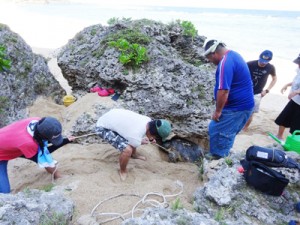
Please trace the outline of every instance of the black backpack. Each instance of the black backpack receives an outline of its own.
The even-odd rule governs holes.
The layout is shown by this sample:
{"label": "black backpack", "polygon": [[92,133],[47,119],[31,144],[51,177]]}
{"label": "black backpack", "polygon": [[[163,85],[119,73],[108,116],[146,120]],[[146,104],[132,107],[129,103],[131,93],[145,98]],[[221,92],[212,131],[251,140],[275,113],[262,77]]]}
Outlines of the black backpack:
{"label": "black backpack", "polygon": [[246,159],[241,160],[241,163],[244,169],[244,177],[247,183],[252,186],[256,189],[261,191],[264,193],[275,196],[280,196],[283,192],[285,187],[288,185],[289,181],[282,173],[268,167],[280,167],[293,168],[300,169],[300,165],[294,160],[286,155],[286,154],[283,150],[265,148],[257,146],[252,146],[247,149],[246,154]]}
{"label": "black backpack", "polygon": [[252,146],[247,149],[246,154],[246,160],[249,161],[256,160],[254,161],[260,162],[267,166],[274,167],[278,167],[293,168],[300,169],[300,164],[298,163],[293,159],[287,156],[285,152],[281,150],[275,149],[266,148],[257,146]]}
{"label": "black backpack", "polygon": [[245,171],[244,171],[243,175],[248,185],[252,186],[256,189],[264,193],[269,195],[278,196],[282,195],[283,192],[286,186],[288,185],[289,181],[283,174],[277,171],[272,169],[261,163],[256,161],[253,161],[241,160],[241,163]]}

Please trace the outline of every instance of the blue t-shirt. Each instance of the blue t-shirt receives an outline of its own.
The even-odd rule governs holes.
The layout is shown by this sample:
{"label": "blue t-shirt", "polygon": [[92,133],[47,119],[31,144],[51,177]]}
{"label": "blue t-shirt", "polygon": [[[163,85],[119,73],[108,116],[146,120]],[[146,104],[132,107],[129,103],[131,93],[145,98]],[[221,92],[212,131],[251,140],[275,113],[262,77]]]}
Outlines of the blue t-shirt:
{"label": "blue t-shirt", "polygon": [[250,72],[248,67],[246,63],[242,57],[237,52],[231,51],[227,51],[218,65],[216,72],[216,83],[214,93],[216,99],[218,90],[228,90],[229,92],[228,99],[223,109],[235,110],[239,111],[246,110],[251,110],[254,106],[253,88],[252,83]]}

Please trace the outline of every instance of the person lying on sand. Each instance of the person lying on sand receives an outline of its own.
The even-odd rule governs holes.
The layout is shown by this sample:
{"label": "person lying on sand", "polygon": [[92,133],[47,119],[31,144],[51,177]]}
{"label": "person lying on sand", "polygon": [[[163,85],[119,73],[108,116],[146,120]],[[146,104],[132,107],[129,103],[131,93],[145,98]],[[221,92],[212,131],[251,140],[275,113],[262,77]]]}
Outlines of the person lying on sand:
{"label": "person lying on sand", "polygon": [[98,120],[96,126],[96,132],[98,136],[99,136],[121,152],[119,159],[120,169],[119,173],[122,181],[126,180],[127,174],[127,170],[126,168],[130,158],[145,160],[147,158],[141,155],[136,152],[136,148],[142,144],[155,143],[157,139],[162,139],[163,142],[168,137],[171,132],[171,124],[166,120],[162,119],[152,120],[148,117],[134,112],[129,110],[121,109],[113,109],[101,116]]}

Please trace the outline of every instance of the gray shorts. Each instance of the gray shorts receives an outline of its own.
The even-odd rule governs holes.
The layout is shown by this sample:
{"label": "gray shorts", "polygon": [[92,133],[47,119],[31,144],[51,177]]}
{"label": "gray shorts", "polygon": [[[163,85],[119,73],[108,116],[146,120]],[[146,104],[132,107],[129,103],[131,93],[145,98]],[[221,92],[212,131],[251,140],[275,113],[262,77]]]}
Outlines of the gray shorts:
{"label": "gray shorts", "polygon": [[253,111],[254,113],[258,113],[259,111],[261,99],[262,99],[261,94],[256,94],[254,95],[254,99],[255,105]]}
{"label": "gray shorts", "polygon": [[117,149],[122,152],[128,145],[128,140],[121,136],[116,132],[102,127],[96,127],[95,131],[99,137],[100,137],[107,142]]}

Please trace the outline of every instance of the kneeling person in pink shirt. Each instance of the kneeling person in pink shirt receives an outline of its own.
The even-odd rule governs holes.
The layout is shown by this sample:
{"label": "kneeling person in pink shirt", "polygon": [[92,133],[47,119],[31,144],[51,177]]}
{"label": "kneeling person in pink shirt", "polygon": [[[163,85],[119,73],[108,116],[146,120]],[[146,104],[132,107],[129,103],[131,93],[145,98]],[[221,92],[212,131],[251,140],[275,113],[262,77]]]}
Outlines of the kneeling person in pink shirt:
{"label": "kneeling person in pink shirt", "polygon": [[[34,117],[21,120],[13,123],[0,129],[0,193],[10,193],[10,185],[8,177],[7,168],[8,161],[20,157],[26,158],[39,164],[40,166],[45,168],[48,173],[53,174],[54,179],[61,177],[55,166],[56,162],[52,158],[50,153],[54,152],[57,149],[70,142],[74,139],[73,137],[63,138],[61,133],[62,129],[61,123],[56,119],[52,117],[46,117],[42,118]],[[48,146],[48,142],[53,145]]]}

